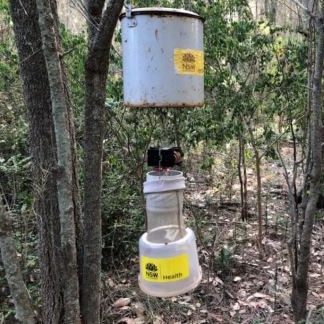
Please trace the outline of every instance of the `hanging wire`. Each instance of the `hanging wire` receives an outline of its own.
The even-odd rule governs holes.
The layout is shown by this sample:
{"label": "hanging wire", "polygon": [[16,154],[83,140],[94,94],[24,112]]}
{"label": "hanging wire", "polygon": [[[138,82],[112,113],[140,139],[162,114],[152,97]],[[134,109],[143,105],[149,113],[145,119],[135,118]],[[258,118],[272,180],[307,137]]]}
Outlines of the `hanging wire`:
{"label": "hanging wire", "polygon": [[178,227],[181,237],[185,236],[185,230],[182,224],[183,215],[182,214],[181,205],[182,207],[180,200],[180,190],[178,190],[176,191],[177,201],[177,222]]}
{"label": "hanging wire", "polygon": [[70,6],[79,12],[88,23],[89,24],[93,26],[96,30],[99,30],[98,24],[92,19],[89,17],[88,10],[86,6],[82,0],[70,0]]}
{"label": "hanging wire", "polygon": [[158,169],[159,167],[159,171],[161,174],[162,167],[161,163],[162,165],[162,157],[161,146],[159,146],[159,164]]}
{"label": "hanging wire", "polygon": [[132,0],[125,0],[124,5],[126,12],[126,16],[129,17],[131,16],[131,11],[133,7],[131,1]]}

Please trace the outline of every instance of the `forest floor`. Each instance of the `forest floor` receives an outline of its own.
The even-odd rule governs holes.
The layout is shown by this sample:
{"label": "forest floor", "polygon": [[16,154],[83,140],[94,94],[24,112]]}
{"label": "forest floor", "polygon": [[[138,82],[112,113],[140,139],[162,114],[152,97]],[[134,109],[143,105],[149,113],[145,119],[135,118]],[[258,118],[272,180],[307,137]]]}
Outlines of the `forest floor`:
{"label": "forest floor", "polygon": [[[201,159],[201,155],[188,157],[184,164],[187,187],[184,194],[184,214],[186,225],[195,232],[197,242],[199,262],[202,269],[202,280],[195,289],[183,295],[166,298],[151,297],[143,293],[138,286],[139,258],[136,252],[130,251],[131,258],[109,258],[111,268],[102,272],[102,324],[201,324],[205,323],[244,324],[294,324],[290,300],[291,288],[291,271],[287,245],[290,233],[290,221],[287,185],[283,175],[285,167],[290,174],[292,169],[292,149],[287,145],[282,150],[283,162],[263,159],[262,167],[263,237],[264,256],[260,258],[258,246],[258,224],[256,210],[256,184],[255,173],[251,157],[247,171],[248,180],[249,216],[246,221],[241,221],[240,188],[236,174],[235,155],[214,152],[212,168],[208,160]],[[324,324],[324,210],[319,210],[316,216],[313,231],[311,261],[309,272],[308,324]],[[15,324],[13,304],[5,281],[3,268],[0,263],[0,324]],[[28,276],[31,295],[35,300],[35,304],[39,306],[39,295],[36,251],[32,251],[28,247],[24,272]],[[36,248],[35,242],[25,242],[32,249]],[[134,225],[136,241],[138,228]],[[131,242],[136,251],[137,242]]]}
{"label": "forest floor", "polygon": [[[185,194],[184,212],[187,225],[194,230],[197,241],[199,259],[203,275],[201,283],[192,291],[180,296],[165,298],[152,297],[145,294],[138,288],[138,257],[126,262],[119,261],[118,270],[103,274],[104,290],[102,304],[103,323],[136,324],[145,323],[160,324],[201,323],[285,324],[294,323],[290,301],[291,287],[291,270],[287,246],[290,230],[288,191],[283,174],[284,170],[281,162],[264,160],[262,166],[263,230],[263,240],[264,254],[261,259],[257,243],[258,227],[256,211],[256,188],[255,173],[252,166],[248,171],[249,218],[245,221],[241,221],[238,179],[225,172],[221,163],[216,162],[211,173],[200,171],[187,174],[187,187]],[[316,324],[324,323],[324,211],[318,211],[313,232],[311,261],[309,275],[309,290],[307,323]],[[288,145],[282,150],[288,172],[291,171],[291,149]]]}

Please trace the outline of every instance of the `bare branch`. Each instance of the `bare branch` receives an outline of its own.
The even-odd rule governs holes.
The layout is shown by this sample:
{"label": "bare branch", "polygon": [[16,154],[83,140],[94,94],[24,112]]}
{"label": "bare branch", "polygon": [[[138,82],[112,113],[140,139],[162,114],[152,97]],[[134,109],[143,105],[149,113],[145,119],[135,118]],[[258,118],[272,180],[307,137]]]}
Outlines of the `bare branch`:
{"label": "bare branch", "polygon": [[291,1],[306,12],[310,17],[314,18],[314,16],[312,12],[304,5],[297,0],[289,0]]}

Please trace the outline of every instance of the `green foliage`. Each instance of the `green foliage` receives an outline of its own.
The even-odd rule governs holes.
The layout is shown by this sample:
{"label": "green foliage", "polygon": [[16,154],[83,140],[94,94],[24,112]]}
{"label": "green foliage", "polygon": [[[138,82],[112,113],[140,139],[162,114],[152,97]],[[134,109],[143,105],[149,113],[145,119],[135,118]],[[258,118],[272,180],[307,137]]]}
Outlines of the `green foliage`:
{"label": "green foliage", "polygon": [[[304,107],[306,98],[305,89],[306,72],[305,59],[306,46],[303,41],[287,30],[273,26],[269,21],[256,22],[246,1],[225,0],[214,2],[196,1],[190,4],[190,9],[201,15],[205,20],[204,26],[205,58],[205,84],[206,104],[204,108],[176,110],[169,109],[165,114],[168,124],[164,133],[169,135],[164,137],[164,142],[169,143],[175,142],[188,149],[197,146],[201,141],[206,145],[221,146],[224,142],[238,137],[246,133],[242,115],[256,126],[265,127],[263,132],[256,132],[256,142],[259,147],[266,151],[266,155],[274,156],[274,149],[267,146],[274,141],[277,135],[274,131],[271,123],[276,116],[282,117],[282,112],[292,112],[288,120],[293,120],[298,114],[296,107]],[[188,1],[149,1],[146,6],[157,6],[182,7],[187,8]],[[108,93],[114,95],[118,90],[121,94],[120,78],[115,80]],[[295,72],[291,74],[291,66],[297,67]],[[140,6],[141,2],[135,2],[134,6]],[[117,95],[116,99],[120,101],[121,97]]]}
{"label": "green foliage", "polygon": [[262,324],[265,322],[261,319],[256,319],[258,318],[254,319],[253,319],[251,323],[252,324]]}
{"label": "green foliage", "polygon": [[324,322],[324,308],[323,306],[321,307],[317,310],[317,314],[316,319],[315,318],[314,324],[319,324]]}
{"label": "green foliage", "polygon": [[19,77],[17,52],[13,40],[13,35],[9,26],[5,24],[1,27],[2,30],[0,46],[0,131],[1,135],[0,142],[0,150],[3,159],[11,156],[14,150],[16,150],[21,154],[27,154],[27,127],[23,107],[23,100],[20,94],[21,92],[21,85]]}
{"label": "green foliage", "polygon": [[217,270],[223,278],[230,274],[232,271],[236,263],[233,253],[230,249],[224,246],[223,246],[219,252],[219,253],[215,260],[215,265]]}
{"label": "green foliage", "polygon": [[103,240],[104,244],[103,251],[104,258],[107,262],[103,262],[105,267],[109,267],[124,260],[128,257],[133,257],[137,250],[137,241],[139,236],[144,230],[144,224],[145,218],[143,204],[141,196],[141,187],[143,180],[143,174],[145,166],[144,161],[144,156],[146,149],[150,142],[152,129],[143,126],[151,121],[140,116],[140,110],[131,110],[123,108],[118,102],[107,102],[107,127],[104,144],[103,173],[103,200],[102,204],[103,222]]}
{"label": "green foliage", "polygon": [[[305,55],[305,43],[297,37],[284,37],[286,31],[282,28],[275,27],[265,21],[258,22],[252,19],[249,9],[245,2],[222,1],[209,7],[203,14],[206,19],[205,27],[206,59],[205,77],[207,94],[206,103],[211,106],[214,116],[210,116],[214,124],[220,122],[222,126],[219,133],[207,133],[209,138],[215,139],[218,144],[221,140],[235,138],[241,135],[244,130],[244,124],[243,117],[255,126],[259,124],[266,129],[262,132],[255,132],[257,144],[267,150],[267,146],[274,140],[274,133],[269,123],[277,115],[281,116],[283,109],[295,112],[290,118],[296,118],[297,112],[295,107],[304,107],[306,98],[305,86],[306,82],[306,73],[305,58],[302,62],[298,59]],[[289,73],[291,66],[297,66],[298,78]],[[289,83],[290,89],[285,85]],[[237,19],[230,17],[240,17]]]}
{"label": "green foliage", "polygon": [[13,33],[9,25],[10,22],[7,4],[2,1],[0,9],[1,42],[0,43],[0,140],[0,189],[4,193],[10,207],[15,209],[26,201],[30,199],[30,180],[28,142],[28,123],[27,125],[22,96],[21,82],[19,78],[18,56],[14,42]]}
{"label": "green foliage", "polygon": [[29,157],[24,157],[19,154],[12,156],[6,160],[0,157],[0,175],[1,185],[0,189],[5,195],[7,202],[12,209],[18,209],[25,204],[31,206],[32,202],[31,189],[30,166],[30,161]]}

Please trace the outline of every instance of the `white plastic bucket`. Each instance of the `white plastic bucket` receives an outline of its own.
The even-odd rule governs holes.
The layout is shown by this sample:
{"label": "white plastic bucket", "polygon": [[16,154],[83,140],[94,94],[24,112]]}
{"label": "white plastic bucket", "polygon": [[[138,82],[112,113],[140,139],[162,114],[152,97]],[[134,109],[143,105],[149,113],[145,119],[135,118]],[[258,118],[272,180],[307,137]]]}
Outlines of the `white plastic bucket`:
{"label": "white plastic bucket", "polygon": [[189,228],[185,229],[185,236],[178,240],[169,243],[164,240],[162,233],[166,232],[166,228],[156,228],[155,232],[157,240],[161,239],[161,243],[153,243],[148,240],[148,234],[144,233],[139,240],[140,264],[139,285],[142,291],[151,296],[164,297],[169,297],[179,295],[187,292],[193,289],[200,283],[202,275],[201,268],[198,260],[196,243],[193,231]]}
{"label": "white plastic bucket", "polygon": [[124,13],[120,16],[122,33],[123,69],[124,105],[138,107],[195,107],[204,105],[204,81],[203,22],[201,17],[195,13],[185,10],[166,8],[140,8],[131,10],[128,14]]}

